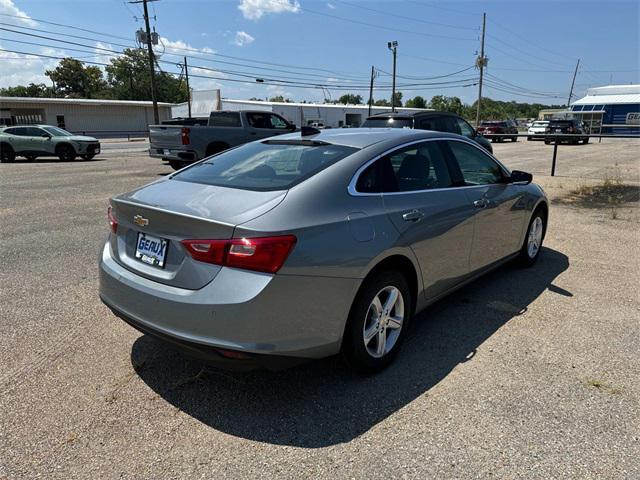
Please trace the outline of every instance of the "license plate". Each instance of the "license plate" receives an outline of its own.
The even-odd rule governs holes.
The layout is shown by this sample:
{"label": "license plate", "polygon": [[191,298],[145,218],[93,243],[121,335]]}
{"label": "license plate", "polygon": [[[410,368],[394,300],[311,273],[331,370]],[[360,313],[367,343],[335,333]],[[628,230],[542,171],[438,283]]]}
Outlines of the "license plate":
{"label": "license plate", "polygon": [[165,154],[163,155],[170,155],[170,153],[171,153],[169,149],[164,149],[163,153]]}
{"label": "license plate", "polygon": [[560,129],[555,129],[555,133],[560,133],[563,131]]}
{"label": "license plate", "polygon": [[167,240],[163,239],[140,232],[138,233],[135,257],[144,263],[161,268],[164,268],[168,244]]}

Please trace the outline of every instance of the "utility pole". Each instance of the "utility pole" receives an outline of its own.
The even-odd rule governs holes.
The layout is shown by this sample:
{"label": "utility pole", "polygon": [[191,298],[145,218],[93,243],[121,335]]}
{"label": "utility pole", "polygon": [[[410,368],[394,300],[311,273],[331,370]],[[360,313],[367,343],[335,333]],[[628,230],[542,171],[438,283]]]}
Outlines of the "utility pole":
{"label": "utility pole", "polygon": [[570,105],[571,100],[574,86],[577,73],[579,67],[580,59],[578,59],[574,73],[572,81],[569,95],[567,103],[567,107],[571,106]]}
{"label": "utility pole", "polygon": [[486,13],[483,13],[482,37],[481,38],[481,48],[480,57],[476,61],[476,66],[478,66],[480,71],[479,82],[479,90],[477,103],[476,122],[476,129],[480,123],[481,103],[482,94],[483,76],[483,70],[487,60],[484,54],[485,28],[486,30]]}
{"label": "utility pole", "polygon": [[189,80],[187,58],[185,55],[184,60],[184,65],[186,81],[187,91],[188,114],[188,118],[191,118],[192,113],[191,112],[191,98]]}
{"label": "utility pole", "polygon": [[393,41],[388,43],[388,48],[392,51],[393,55],[393,63],[392,94],[391,101],[392,109],[392,113],[395,112],[395,96],[396,74],[396,62],[398,41]]}
{"label": "utility pole", "polygon": [[146,40],[148,52],[150,72],[151,91],[152,103],[153,101],[154,120],[155,124],[159,124],[159,115],[156,95],[154,57],[151,34],[148,10],[147,3],[150,1],[158,1],[156,0],[135,0],[128,2],[132,4],[142,3],[143,5],[146,34]]}
{"label": "utility pole", "polygon": [[372,65],[371,69],[370,88],[369,92],[368,109],[368,116],[371,116],[371,112],[373,100],[373,86],[375,75],[375,69],[373,65]]}

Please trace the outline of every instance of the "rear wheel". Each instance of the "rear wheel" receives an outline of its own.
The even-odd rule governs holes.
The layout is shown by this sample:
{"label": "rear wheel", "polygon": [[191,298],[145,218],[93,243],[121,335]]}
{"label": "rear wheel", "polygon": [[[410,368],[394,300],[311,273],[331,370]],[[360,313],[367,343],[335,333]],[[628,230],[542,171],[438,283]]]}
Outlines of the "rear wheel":
{"label": "rear wheel", "polygon": [[74,149],[71,145],[60,145],[57,150],[57,154],[60,160],[65,161],[74,161],[77,155]]}
{"label": "rear wheel", "polygon": [[0,145],[0,163],[11,163],[15,161],[15,152],[11,145],[4,143]]}
{"label": "rear wheel", "polygon": [[588,144],[589,142],[589,137],[587,137],[583,139],[583,144]]}
{"label": "rear wheel", "polygon": [[350,313],[345,333],[345,338],[343,344],[343,352],[349,364],[360,371],[369,372],[379,371],[390,364],[399,351],[407,329],[412,312],[411,292],[405,278],[401,273],[394,271],[381,271],[367,280],[355,300]]}
{"label": "rear wheel", "polygon": [[517,142],[518,140],[518,138],[517,137],[513,137],[511,138],[512,142]]}
{"label": "rear wheel", "polygon": [[534,213],[531,218],[525,239],[519,255],[519,260],[520,264],[526,267],[531,266],[536,262],[539,256],[546,230],[547,217],[544,211],[539,207]]}

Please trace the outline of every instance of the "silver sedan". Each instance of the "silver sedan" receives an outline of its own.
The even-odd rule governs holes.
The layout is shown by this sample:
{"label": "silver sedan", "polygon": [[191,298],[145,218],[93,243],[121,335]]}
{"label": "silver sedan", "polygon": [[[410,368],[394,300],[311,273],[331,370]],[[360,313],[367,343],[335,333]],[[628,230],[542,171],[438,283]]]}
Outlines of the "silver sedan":
{"label": "silver sedan", "polygon": [[305,130],[247,144],[201,161],[156,182],[111,199],[108,215],[111,230],[100,257],[100,297],[116,315],[140,330],[182,347],[192,354],[229,366],[277,368],[304,359],[320,358],[341,352],[358,369],[372,371],[385,367],[399,351],[412,317],[431,303],[512,258],[525,265],[533,265],[540,254],[548,219],[548,198],[526,172],[511,171],[475,143],[459,135],[417,130],[383,129]]}

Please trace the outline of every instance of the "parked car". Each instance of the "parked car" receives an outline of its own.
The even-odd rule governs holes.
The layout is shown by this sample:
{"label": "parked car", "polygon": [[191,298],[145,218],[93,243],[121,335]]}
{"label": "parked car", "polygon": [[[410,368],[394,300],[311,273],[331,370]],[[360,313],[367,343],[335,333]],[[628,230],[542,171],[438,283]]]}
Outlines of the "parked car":
{"label": "parked car", "polygon": [[473,141],[458,135],[414,129],[305,129],[300,132],[257,141],[223,152],[136,190],[111,198],[108,214],[110,231],[99,260],[99,297],[116,315],[136,328],[217,363],[249,368],[258,365],[275,368],[304,359],[315,359],[343,352],[352,365],[367,372],[384,368],[398,352],[413,316],[446,294],[510,259],[518,259],[525,265],[534,265],[540,253],[548,218],[548,199],[529,173],[509,170]]}
{"label": "parked car", "polygon": [[478,128],[478,132],[484,135],[488,135],[493,142],[501,142],[508,138],[513,142],[517,141],[518,128],[514,121],[508,120],[503,121],[482,121]]}
{"label": "parked car", "polygon": [[264,111],[215,111],[210,113],[207,126],[197,125],[149,125],[150,156],[167,161],[176,170],[182,168],[187,165],[225,150],[255,140],[293,131],[297,128],[279,115]]}
{"label": "parked car", "polygon": [[541,121],[536,121],[532,123],[527,132],[528,135],[527,140],[529,141],[533,140],[544,139],[544,136],[547,132],[547,128],[550,122],[546,120],[539,120]]}
{"label": "parked car", "polygon": [[0,162],[5,163],[13,162],[18,155],[34,161],[37,157],[47,157],[56,156],[64,161],[73,161],[78,156],[86,160],[90,160],[100,152],[100,142],[94,137],[76,135],[58,127],[47,125],[25,125],[0,128]]}
{"label": "parked car", "polygon": [[405,113],[383,113],[368,117],[362,125],[363,128],[372,128],[376,127],[393,128],[413,128],[417,129],[453,133],[465,136],[479,144],[492,154],[494,152],[490,142],[480,134],[467,122],[462,118],[450,112],[432,111],[427,112]]}
{"label": "parked car", "polygon": [[[581,140],[586,145],[589,141],[589,137],[580,135],[588,135],[589,132],[584,123],[577,119],[566,119],[558,120],[552,119],[546,129],[546,134],[568,134],[575,135],[575,137],[563,137],[565,138],[558,137],[558,142],[560,143],[565,142],[574,144],[578,144]],[[545,138],[545,144],[549,144],[555,141],[553,138]]]}

